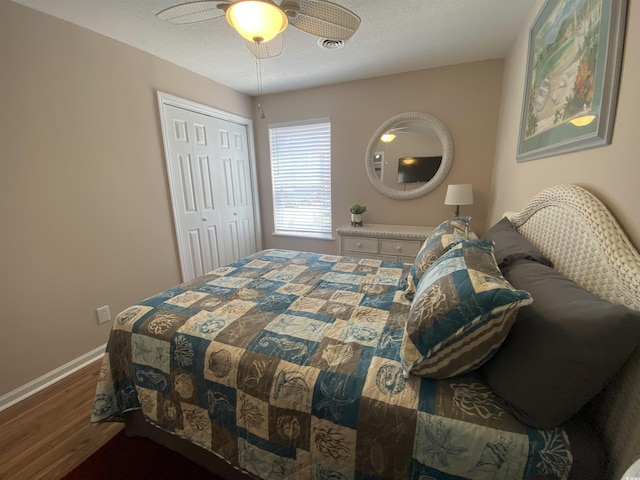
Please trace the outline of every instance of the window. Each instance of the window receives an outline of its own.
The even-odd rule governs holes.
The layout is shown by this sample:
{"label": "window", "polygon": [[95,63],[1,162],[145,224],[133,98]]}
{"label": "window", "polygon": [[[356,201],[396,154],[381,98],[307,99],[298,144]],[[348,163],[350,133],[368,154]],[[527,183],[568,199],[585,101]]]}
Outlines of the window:
{"label": "window", "polygon": [[327,238],[332,238],[331,203],[331,127],[328,119],[307,122],[270,125],[269,132],[274,209],[275,234]]}

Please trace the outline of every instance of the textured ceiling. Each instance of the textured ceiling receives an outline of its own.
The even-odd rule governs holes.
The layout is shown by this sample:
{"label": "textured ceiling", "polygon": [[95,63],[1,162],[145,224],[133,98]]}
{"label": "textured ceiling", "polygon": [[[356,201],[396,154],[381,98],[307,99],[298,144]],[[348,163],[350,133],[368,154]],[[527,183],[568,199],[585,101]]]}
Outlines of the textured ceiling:
{"label": "textured ceiling", "polygon": [[[527,26],[527,19],[535,2],[522,0],[334,0],[338,4],[351,10],[361,17],[361,27],[343,48],[328,51],[318,46],[318,39],[289,26],[283,33],[284,51],[280,57],[259,61],[262,78],[262,93],[273,93],[474,61],[505,57],[518,34]],[[246,42],[229,26],[224,18],[190,25],[171,25],[154,17],[158,11],[181,2],[172,0],[12,0],[18,3],[84,27],[152,54],[249,95],[258,94],[257,68],[256,60],[247,49]]]}

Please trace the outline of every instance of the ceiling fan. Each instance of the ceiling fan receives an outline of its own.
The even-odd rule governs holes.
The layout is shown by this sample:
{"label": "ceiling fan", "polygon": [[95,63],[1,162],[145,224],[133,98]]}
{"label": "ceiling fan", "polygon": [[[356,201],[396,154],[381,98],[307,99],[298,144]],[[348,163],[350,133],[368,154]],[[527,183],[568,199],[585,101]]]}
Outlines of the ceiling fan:
{"label": "ceiling fan", "polygon": [[206,0],[179,4],[160,11],[156,15],[159,19],[178,25],[189,24],[217,19],[224,16],[230,25],[236,29],[246,40],[250,51],[259,59],[276,57],[282,53],[282,38],[280,34],[289,24],[302,31],[314,36],[335,41],[348,40],[358,29],[360,22],[359,16],[343,7],[325,0],[282,0],[278,2],[271,0]]}

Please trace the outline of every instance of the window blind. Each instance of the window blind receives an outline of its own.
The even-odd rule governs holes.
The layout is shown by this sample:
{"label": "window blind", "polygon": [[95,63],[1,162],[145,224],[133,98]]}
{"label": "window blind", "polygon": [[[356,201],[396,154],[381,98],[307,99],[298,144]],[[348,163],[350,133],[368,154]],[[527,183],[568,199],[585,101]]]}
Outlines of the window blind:
{"label": "window blind", "polygon": [[275,234],[280,234],[301,236],[332,237],[331,204],[331,129],[329,120],[317,120],[312,122],[289,124],[269,125],[269,132],[274,209]]}

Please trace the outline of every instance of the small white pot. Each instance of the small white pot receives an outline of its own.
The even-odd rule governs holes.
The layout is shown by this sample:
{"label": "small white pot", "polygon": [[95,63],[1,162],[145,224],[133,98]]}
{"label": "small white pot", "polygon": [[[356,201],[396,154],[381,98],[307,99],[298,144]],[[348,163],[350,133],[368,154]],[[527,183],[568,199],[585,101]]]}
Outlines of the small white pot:
{"label": "small white pot", "polygon": [[354,226],[362,226],[362,214],[353,214],[352,212],[351,217],[351,225]]}

